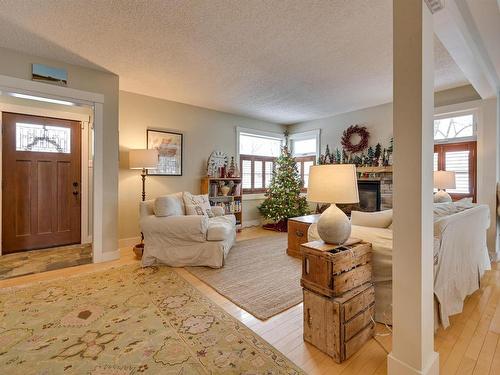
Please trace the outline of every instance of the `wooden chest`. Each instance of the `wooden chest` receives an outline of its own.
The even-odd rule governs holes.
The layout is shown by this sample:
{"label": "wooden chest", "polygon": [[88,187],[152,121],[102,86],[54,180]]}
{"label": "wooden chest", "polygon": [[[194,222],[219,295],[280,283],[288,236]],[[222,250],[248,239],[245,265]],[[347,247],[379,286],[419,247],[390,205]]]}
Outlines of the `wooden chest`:
{"label": "wooden chest", "polygon": [[301,284],[303,287],[329,297],[338,296],[354,288],[371,281],[372,277],[372,271],[371,260],[372,252],[370,243],[360,242],[349,245],[349,242],[342,246],[348,250],[339,251],[339,245],[327,244],[322,241],[314,241],[301,245],[302,257],[302,275]]}
{"label": "wooden chest", "polygon": [[372,283],[367,283],[346,293],[342,297],[328,298],[308,290],[304,288],[304,340],[313,345],[330,356],[338,363],[347,359],[363,346],[374,335],[375,325],[372,320],[374,313],[374,288]]}
{"label": "wooden chest", "polygon": [[307,215],[288,219],[288,241],[287,254],[294,257],[301,258],[301,250],[300,248],[301,244],[308,242],[308,229],[310,225],[317,222],[320,215]]}

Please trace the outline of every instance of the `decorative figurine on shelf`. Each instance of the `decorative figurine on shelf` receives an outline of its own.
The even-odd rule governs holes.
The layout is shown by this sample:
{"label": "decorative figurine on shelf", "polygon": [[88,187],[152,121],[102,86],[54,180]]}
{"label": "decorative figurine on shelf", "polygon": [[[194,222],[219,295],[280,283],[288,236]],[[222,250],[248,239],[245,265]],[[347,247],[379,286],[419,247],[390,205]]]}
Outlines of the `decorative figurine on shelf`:
{"label": "decorative figurine on shelf", "polygon": [[232,156],[231,159],[227,173],[227,177],[231,178],[234,177],[235,177],[235,168],[236,170],[234,156]]}
{"label": "decorative figurine on shelf", "polygon": [[221,167],[226,167],[228,162],[228,157],[226,153],[221,151],[213,151],[210,156],[207,163],[207,175],[213,177],[221,177]]}

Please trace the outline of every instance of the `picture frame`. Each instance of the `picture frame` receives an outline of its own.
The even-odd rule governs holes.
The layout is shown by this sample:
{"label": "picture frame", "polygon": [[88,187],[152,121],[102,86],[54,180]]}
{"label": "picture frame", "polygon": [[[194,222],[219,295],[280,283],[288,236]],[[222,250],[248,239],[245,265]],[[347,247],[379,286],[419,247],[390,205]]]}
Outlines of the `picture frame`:
{"label": "picture frame", "polygon": [[159,160],[157,169],[148,169],[146,174],[154,176],[182,176],[183,172],[183,133],[178,132],[163,130],[147,129],[147,149],[154,149],[158,150]]}
{"label": "picture frame", "polygon": [[57,68],[55,67],[51,67],[41,64],[32,64],[32,80],[47,83],[53,84],[61,86],[67,86],[67,82],[68,78],[66,69]]}

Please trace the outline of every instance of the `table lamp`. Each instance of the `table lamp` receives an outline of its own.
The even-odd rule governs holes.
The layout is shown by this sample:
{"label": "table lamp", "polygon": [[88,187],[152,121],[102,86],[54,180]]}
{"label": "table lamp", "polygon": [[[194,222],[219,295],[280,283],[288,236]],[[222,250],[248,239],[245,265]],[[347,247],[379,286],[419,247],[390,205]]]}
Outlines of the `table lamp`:
{"label": "table lamp", "polygon": [[157,168],[158,164],[158,151],[155,149],[134,149],[129,151],[129,169],[141,169],[142,185],[142,201],[145,201],[146,194],[145,193],[145,189],[146,169],[153,169]]}
{"label": "table lamp", "polygon": [[307,195],[307,200],[316,203],[331,203],[330,207],[322,213],[317,224],[317,230],[320,237],[325,243],[342,244],[347,241],[351,233],[351,226],[350,221],[346,214],[337,207],[336,204],[353,203],[359,202],[359,198],[356,171],[356,166],[353,164],[334,164],[330,165],[319,165],[311,167],[309,173],[309,179]]}
{"label": "table lamp", "polygon": [[456,189],[456,177],[454,171],[445,171],[441,170],[439,171],[434,171],[434,188],[437,188],[438,190],[434,195],[434,203],[452,202],[452,199],[449,193],[443,189]]}

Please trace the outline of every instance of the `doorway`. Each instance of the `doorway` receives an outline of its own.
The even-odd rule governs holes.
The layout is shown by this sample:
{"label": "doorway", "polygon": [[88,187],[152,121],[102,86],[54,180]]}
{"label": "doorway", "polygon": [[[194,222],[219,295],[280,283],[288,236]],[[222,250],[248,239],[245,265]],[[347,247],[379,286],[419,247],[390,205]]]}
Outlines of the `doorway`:
{"label": "doorway", "polygon": [[77,121],[13,113],[2,112],[3,129],[2,146],[2,253],[6,254],[36,249],[47,248],[81,243],[81,123]]}

